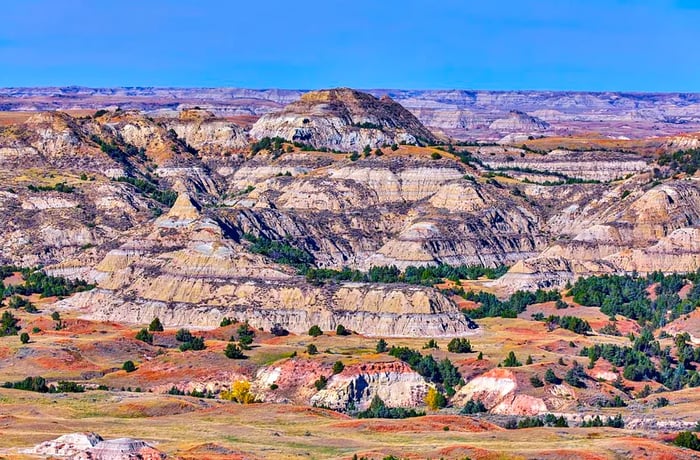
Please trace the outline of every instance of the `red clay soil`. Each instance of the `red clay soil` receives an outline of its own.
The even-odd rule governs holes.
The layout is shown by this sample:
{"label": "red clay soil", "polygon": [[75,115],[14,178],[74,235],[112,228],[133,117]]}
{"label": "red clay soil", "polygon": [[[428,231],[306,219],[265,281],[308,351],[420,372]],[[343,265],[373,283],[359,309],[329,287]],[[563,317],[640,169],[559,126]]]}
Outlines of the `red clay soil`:
{"label": "red clay soil", "polygon": [[462,297],[458,296],[454,295],[456,296],[451,296],[451,301],[452,299],[460,310],[473,310],[479,307],[479,303],[463,299]]}
{"label": "red clay soil", "polygon": [[2,281],[5,286],[12,286],[22,284],[24,283],[24,280],[20,272],[15,272],[10,276],[8,277],[3,280]]}
{"label": "red clay soil", "polygon": [[177,452],[176,458],[184,460],[199,460],[203,459],[216,460],[256,460],[262,458],[251,454],[229,449],[223,446],[213,443],[205,443],[189,449],[185,451]]}
{"label": "red clay soil", "polygon": [[[474,460],[503,460],[509,458],[509,457],[502,453],[492,451],[467,445],[455,445],[438,450],[435,455],[438,458],[468,458]],[[518,456],[512,456],[515,458],[522,458]]]}
{"label": "red clay soil", "polygon": [[587,451],[563,449],[559,449],[555,450],[550,450],[538,452],[536,458],[539,460],[563,460],[567,459],[586,460],[605,460],[611,458],[608,456],[595,454]]}
{"label": "red clay soil", "polygon": [[293,413],[302,414],[325,418],[331,418],[339,420],[351,420],[350,416],[334,411],[315,407],[305,406],[270,405],[270,408],[276,410],[276,412],[281,414],[286,413]]}
{"label": "red clay soil", "polygon": [[629,451],[628,458],[641,459],[668,460],[686,460],[697,459],[699,456],[697,452],[687,449],[683,449],[651,439],[631,437],[627,437],[617,438],[613,440],[615,449]]}
{"label": "red clay soil", "polygon": [[686,299],[690,291],[693,289],[694,285],[693,283],[689,283],[685,285],[684,285],[678,293],[679,297],[683,300]]}
{"label": "red clay soil", "polygon": [[364,419],[341,422],[334,425],[334,427],[365,431],[387,433],[410,432],[436,432],[445,431],[445,427],[449,427],[449,431],[476,433],[474,432],[495,431],[502,431],[502,428],[488,422],[462,416],[452,415],[426,415],[428,416],[393,420],[379,419]]}

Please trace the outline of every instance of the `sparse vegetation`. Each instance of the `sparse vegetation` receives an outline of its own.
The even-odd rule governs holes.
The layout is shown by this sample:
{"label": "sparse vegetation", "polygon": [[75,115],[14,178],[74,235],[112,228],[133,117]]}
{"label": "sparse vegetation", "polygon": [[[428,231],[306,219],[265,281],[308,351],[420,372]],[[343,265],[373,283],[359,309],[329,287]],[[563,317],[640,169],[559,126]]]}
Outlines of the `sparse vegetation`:
{"label": "sparse vegetation", "polygon": [[153,343],[153,334],[149,333],[149,331],[145,328],[141,328],[143,329],[139,330],[135,337],[136,340],[139,340],[146,343],[151,344]]}
{"label": "sparse vegetation", "polygon": [[240,404],[251,404],[257,402],[257,398],[251,391],[251,384],[247,381],[242,380],[233,382],[230,390],[225,390],[220,393],[221,399],[236,402]]}
{"label": "sparse vegetation", "polygon": [[380,283],[402,283],[431,286],[442,282],[446,279],[457,282],[461,279],[476,279],[484,277],[491,279],[500,278],[507,270],[508,266],[501,266],[493,268],[476,265],[467,265],[453,266],[443,264],[435,266],[409,266],[402,272],[395,266],[374,266],[366,272],[345,268],[341,270],[325,269],[310,269],[305,272],[308,282],[335,281],[346,281]]}
{"label": "sparse vegetation", "polygon": [[472,346],[469,339],[461,338],[453,338],[448,344],[447,348],[449,352],[456,353],[472,353]]}
{"label": "sparse vegetation", "polygon": [[461,410],[459,414],[468,415],[472,415],[487,412],[487,409],[481,400],[476,400],[470,399]]}
{"label": "sparse vegetation", "polygon": [[16,335],[20,329],[19,320],[12,315],[9,311],[4,311],[0,319],[0,337],[12,335]]}
{"label": "sparse vegetation", "polygon": [[36,186],[32,184],[28,185],[28,189],[33,192],[37,192],[54,191],[64,193],[72,193],[75,191],[75,187],[67,185],[66,182],[60,182],[56,184],[49,186]]}
{"label": "sparse vegetation", "polygon": [[428,392],[425,398],[425,402],[428,407],[432,410],[438,410],[447,406],[447,399],[444,394],[443,394],[435,388],[431,387]]}
{"label": "sparse vegetation", "polygon": [[246,359],[247,357],[243,352],[240,347],[233,343],[228,343],[224,351],[225,356],[230,359]]}
{"label": "sparse vegetation", "polygon": [[164,328],[159,318],[155,317],[149,325],[148,330],[151,332],[160,332],[164,331]]}
{"label": "sparse vegetation", "polygon": [[518,367],[522,366],[522,363],[518,361],[517,357],[513,351],[510,351],[507,356],[504,360],[502,364],[503,367]]}
{"label": "sparse vegetation", "polygon": [[328,378],[322,375],[314,382],[314,386],[318,392],[323,389],[327,386]]}
{"label": "sparse vegetation", "polygon": [[673,444],[680,447],[686,448],[697,451],[700,451],[700,439],[693,433],[689,431],[683,431],[678,434],[673,440]]}
{"label": "sparse vegetation", "polygon": [[370,418],[399,419],[414,417],[424,416],[424,412],[419,412],[413,409],[397,408],[389,408],[379,396],[375,395],[372,400],[368,409],[357,413],[356,416],[361,419]]}
{"label": "sparse vegetation", "polygon": [[264,237],[257,237],[251,234],[245,234],[244,238],[253,244],[248,248],[251,252],[264,255],[278,263],[292,266],[302,271],[306,270],[314,263],[314,259],[312,255],[304,251],[293,246],[288,242],[270,240]]}

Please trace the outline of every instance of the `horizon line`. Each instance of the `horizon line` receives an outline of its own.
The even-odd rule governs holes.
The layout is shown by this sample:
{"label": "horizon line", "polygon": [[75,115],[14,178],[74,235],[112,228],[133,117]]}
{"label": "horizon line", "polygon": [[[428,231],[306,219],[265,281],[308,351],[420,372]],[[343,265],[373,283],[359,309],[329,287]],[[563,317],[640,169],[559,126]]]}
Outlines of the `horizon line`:
{"label": "horizon line", "polygon": [[362,92],[377,91],[401,91],[444,92],[459,91],[463,92],[514,93],[555,93],[620,94],[672,95],[700,95],[700,91],[660,91],[638,90],[591,90],[569,89],[487,89],[465,88],[397,88],[385,87],[365,88],[346,86],[334,86],[309,89],[276,87],[219,86],[138,86],[94,86],[73,84],[67,85],[5,86],[0,86],[0,91],[7,90],[67,89],[72,88],[93,90],[128,89],[147,89],[166,90],[170,89],[185,90],[236,90],[267,91],[274,90],[296,92],[307,92],[346,88]]}

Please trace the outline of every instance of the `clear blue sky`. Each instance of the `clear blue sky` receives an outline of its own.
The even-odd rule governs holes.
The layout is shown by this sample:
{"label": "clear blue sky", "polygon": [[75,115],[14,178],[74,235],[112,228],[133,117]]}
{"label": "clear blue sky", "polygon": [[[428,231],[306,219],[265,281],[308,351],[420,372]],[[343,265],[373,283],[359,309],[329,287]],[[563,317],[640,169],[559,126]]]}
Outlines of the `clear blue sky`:
{"label": "clear blue sky", "polygon": [[700,91],[700,0],[478,0],[351,0],[276,1],[272,0],[219,1],[209,0],[18,0],[3,2],[0,17],[0,86],[84,85],[97,87],[116,86],[221,86],[308,89],[339,86],[362,88],[556,89],[587,90]]}

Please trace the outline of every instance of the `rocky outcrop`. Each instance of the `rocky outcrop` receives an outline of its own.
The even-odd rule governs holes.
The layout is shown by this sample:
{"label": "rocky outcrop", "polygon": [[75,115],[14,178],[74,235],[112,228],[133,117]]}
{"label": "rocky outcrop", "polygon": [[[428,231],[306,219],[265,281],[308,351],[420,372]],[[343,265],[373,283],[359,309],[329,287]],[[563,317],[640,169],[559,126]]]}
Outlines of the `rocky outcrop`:
{"label": "rocky outcrop", "polygon": [[[509,150],[505,152],[501,149],[493,147],[479,148],[477,156],[485,164],[494,169],[513,170],[516,174],[519,170],[538,171],[544,174],[555,173],[561,175],[551,182],[563,181],[567,177],[587,180],[610,181],[618,179],[650,169],[647,160],[638,155],[618,152],[575,152],[562,149],[553,150],[544,156],[536,155],[521,157],[517,151]],[[528,179],[535,182],[543,182],[547,179],[533,177]]]}
{"label": "rocky outcrop", "polygon": [[495,120],[489,125],[489,129],[499,132],[520,133],[533,133],[541,131],[546,131],[550,125],[546,122],[536,117],[531,116],[526,113],[514,110],[510,112],[506,118],[502,118]]}
{"label": "rocky outcrop", "polygon": [[61,436],[53,440],[43,442],[30,449],[26,449],[26,453],[48,457],[69,457],[73,458],[80,453],[87,451],[103,441],[103,438],[99,434],[89,432],[83,433],[72,433]]}
{"label": "rocky outcrop", "polygon": [[167,458],[166,454],[154,448],[144,441],[128,438],[122,438],[110,440],[105,440],[99,435],[95,433],[74,433],[61,436],[53,440],[44,442],[24,452],[31,455],[38,455],[48,458],[68,458],[72,460],[161,460]]}
{"label": "rocky outcrop", "polygon": [[658,243],[646,248],[634,249],[626,249],[607,257],[606,260],[622,270],[629,272],[636,271],[640,273],[650,273],[654,271],[671,272],[694,272],[700,268],[700,228],[681,228],[660,239]]}
{"label": "rocky outcrop", "polygon": [[190,326],[216,327],[225,316],[248,322],[254,327],[268,329],[279,323],[294,333],[306,331],[313,325],[318,325],[325,330],[333,330],[339,324],[366,335],[393,336],[427,335],[437,337],[460,336],[473,333],[469,323],[451,301],[432,288],[410,286],[351,283],[318,287],[309,285],[300,277],[292,277],[289,270],[246,252],[242,245],[226,237],[225,231],[217,221],[202,216],[202,212],[187,194],[182,192],[168,214],[157,219],[148,231],[141,231],[120,247],[109,252],[89,277],[99,283],[99,289],[71,297],[63,302],[62,306],[82,309],[89,318],[137,323],[148,322],[157,315],[168,327]]}
{"label": "rocky outcrop", "polygon": [[518,392],[518,384],[513,372],[505,369],[492,369],[470,381],[456,393],[453,399],[453,404],[460,406],[471,400],[480,400],[491,413],[509,415],[536,415],[547,412],[547,406],[542,399]]}
{"label": "rocky outcrop", "polygon": [[[700,131],[700,95],[684,93],[625,93],[611,92],[593,93],[562,91],[484,91],[462,90],[382,90],[368,91],[378,97],[387,94],[417,116],[425,125],[460,139],[497,139],[503,134],[489,130],[489,125],[497,120],[507,118],[514,109],[528,114],[550,124],[547,134],[599,131],[605,136],[638,138],[650,135],[676,135],[681,130]],[[98,110],[107,106],[148,111],[152,114],[166,114],[176,116],[178,109],[198,106],[219,116],[244,115],[258,116],[276,111],[300,98],[306,92],[297,90],[218,88],[109,88],[100,89],[71,87],[67,88],[16,88],[0,89],[0,109],[5,110],[50,110],[70,104],[70,108]]]}
{"label": "rocky outcrop", "polygon": [[86,451],[74,456],[74,460],[161,460],[167,458],[166,454],[154,448],[143,441],[130,438],[120,438],[116,439],[103,441]]}
{"label": "rocky outcrop", "polygon": [[182,139],[189,145],[204,154],[219,155],[248,148],[248,137],[244,130],[236,124],[216,118],[210,113],[194,110],[186,110],[181,112],[179,119],[169,121],[167,127],[175,131],[178,137]]}
{"label": "rocky outcrop", "polygon": [[342,151],[361,151],[366,145],[375,148],[386,144],[401,143],[415,144],[419,142],[435,142],[435,136],[416,119],[412,114],[388,97],[378,99],[371,95],[345,88],[307,93],[281,111],[265,115],[255,123],[250,133],[253,138],[280,137],[289,140]]}
{"label": "rocky outcrop", "polygon": [[423,406],[425,397],[430,387],[428,383],[405,363],[395,362],[391,363],[377,363],[363,364],[347,367],[339,374],[333,375],[329,380],[327,386],[311,397],[310,404],[343,411],[353,408],[361,411],[367,409],[375,396],[381,398],[388,407],[404,407],[409,408]]}

